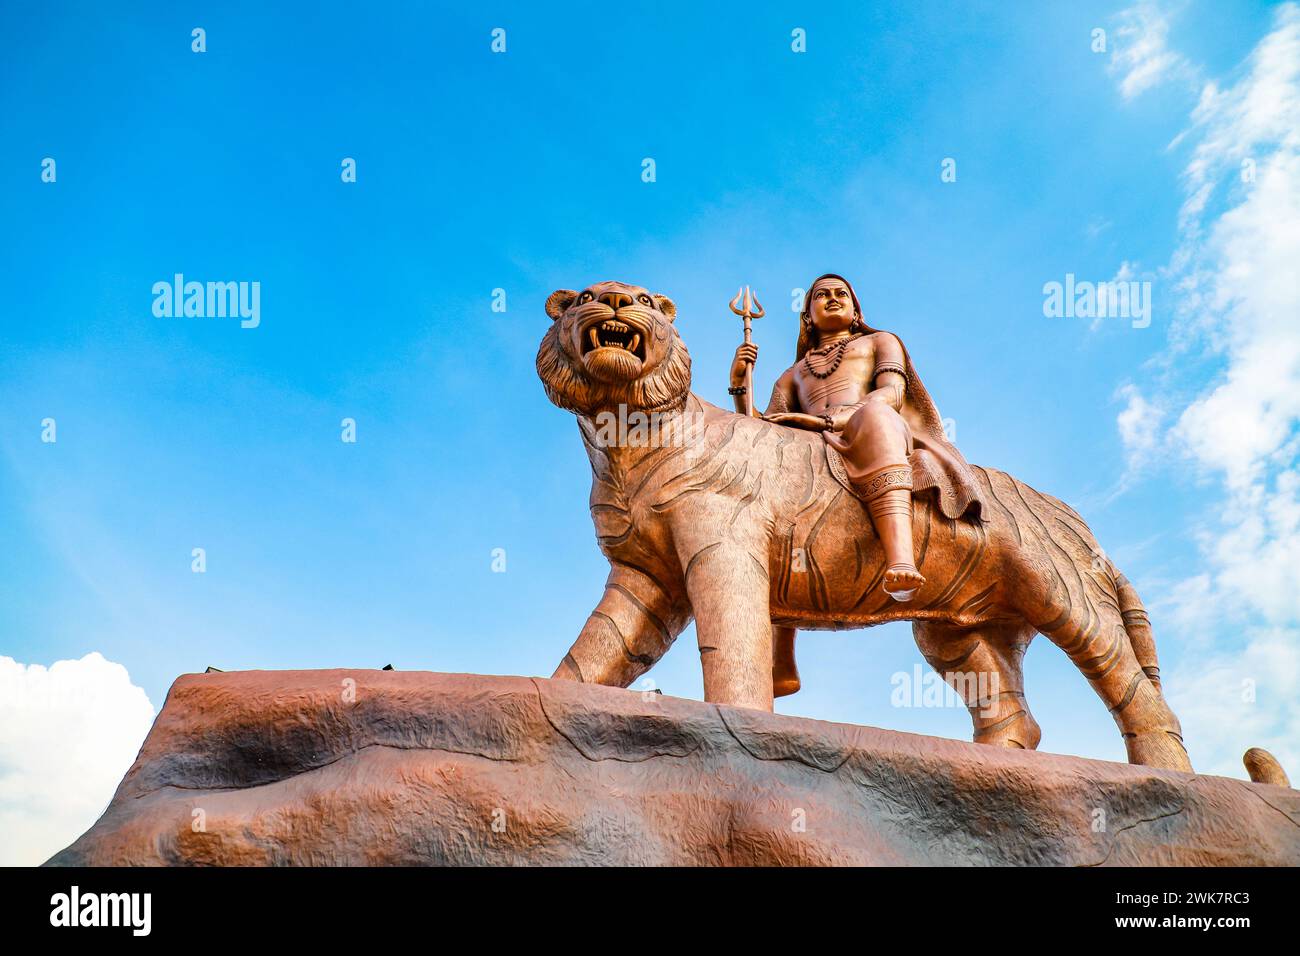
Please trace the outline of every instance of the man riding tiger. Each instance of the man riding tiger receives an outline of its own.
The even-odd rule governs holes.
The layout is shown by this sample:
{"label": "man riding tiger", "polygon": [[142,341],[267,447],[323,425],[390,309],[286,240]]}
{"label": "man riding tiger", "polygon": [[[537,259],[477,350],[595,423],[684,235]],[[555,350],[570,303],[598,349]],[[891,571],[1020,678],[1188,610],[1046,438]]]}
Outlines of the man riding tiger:
{"label": "man riding tiger", "polygon": [[[906,349],[894,334],[869,328],[863,319],[859,300],[849,282],[837,274],[824,274],[810,286],[804,298],[795,363],[776,380],[766,412],[753,414],[770,422],[822,432],[834,466],[840,463],[854,493],[864,502],[886,554],[888,566],[881,587],[897,601],[908,602],[926,580],[916,567],[912,536],[912,496],[934,491],[941,512],[951,520],[968,516],[979,521],[981,505],[976,484],[965,459],[944,435],[939,413],[913,367]],[[757,345],[743,344],[737,349],[729,378],[737,410],[744,414],[745,372],[757,359]]]}

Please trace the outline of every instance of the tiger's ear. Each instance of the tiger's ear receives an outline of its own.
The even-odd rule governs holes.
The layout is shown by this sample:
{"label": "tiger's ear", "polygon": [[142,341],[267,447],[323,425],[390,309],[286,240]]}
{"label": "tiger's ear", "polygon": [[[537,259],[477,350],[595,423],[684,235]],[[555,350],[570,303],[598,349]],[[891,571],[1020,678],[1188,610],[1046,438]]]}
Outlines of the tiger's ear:
{"label": "tiger's ear", "polygon": [[566,311],[578,294],[575,290],[560,289],[553,292],[548,298],[545,305],[545,310],[552,320],[558,320]]}
{"label": "tiger's ear", "polygon": [[676,307],[672,300],[666,296],[661,294],[655,294],[653,298],[659,310],[663,314],[668,318],[670,322],[674,322],[676,317],[677,312]]}

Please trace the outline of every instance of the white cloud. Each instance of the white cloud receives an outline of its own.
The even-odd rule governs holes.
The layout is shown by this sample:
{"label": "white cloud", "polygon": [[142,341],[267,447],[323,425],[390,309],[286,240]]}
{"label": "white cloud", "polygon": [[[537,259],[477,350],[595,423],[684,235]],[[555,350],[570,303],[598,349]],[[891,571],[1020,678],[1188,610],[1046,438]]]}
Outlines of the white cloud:
{"label": "white cloud", "polygon": [[1126,454],[1127,468],[1130,473],[1140,470],[1143,463],[1159,446],[1164,415],[1162,411],[1145,397],[1140,388],[1132,384],[1125,384],[1117,390],[1116,397],[1125,401],[1125,408],[1117,415],[1117,423]]}
{"label": "white cloud", "polygon": [[[1207,556],[1216,573],[1216,586],[1272,624],[1300,626],[1300,538],[1297,534],[1297,486],[1300,476],[1296,437],[1300,419],[1300,89],[1300,8],[1288,3],[1277,10],[1273,30],[1256,48],[1239,83],[1203,96],[1192,117],[1197,143],[1185,174],[1189,205],[1184,205],[1183,244],[1176,259],[1184,268],[1176,338],[1179,348],[1200,347],[1222,361],[1222,374],[1181,412],[1170,436],[1201,471],[1221,480],[1224,490],[1221,533],[1207,545]],[[1243,181],[1241,159],[1253,160],[1253,181]],[[1224,209],[1216,214],[1213,201],[1222,193]]]}
{"label": "white cloud", "polygon": [[[1241,775],[1239,756],[1247,746],[1266,746],[1279,756],[1291,774],[1299,774],[1300,715],[1295,692],[1300,669],[1300,337],[1300,8],[1290,2],[1277,8],[1272,26],[1230,84],[1208,83],[1192,113],[1190,127],[1170,148],[1191,147],[1184,174],[1179,246],[1166,272],[1177,291],[1176,316],[1164,361],[1171,392],[1192,389],[1166,436],[1149,435],[1142,423],[1146,400],[1134,388],[1118,424],[1128,450],[1165,440],[1222,492],[1199,538],[1205,569],[1175,588],[1163,603],[1185,602],[1198,631],[1217,630],[1216,650],[1186,656],[1166,680],[1195,760],[1209,762],[1209,769]],[[1208,384],[1177,381],[1187,356],[1212,358],[1218,371]],[[1242,681],[1253,681],[1259,693],[1254,703],[1242,700]]]}
{"label": "white cloud", "polygon": [[1153,620],[1160,622],[1162,632],[1176,635],[1181,650],[1191,648],[1198,660],[1212,646],[1214,637],[1223,620],[1223,611],[1216,605],[1217,597],[1209,573],[1201,573],[1181,580],[1153,594],[1147,605]]}
{"label": "white cloud", "polygon": [[1249,746],[1265,746],[1275,755],[1295,784],[1300,767],[1300,752],[1295,736],[1287,736],[1285,729],[1300,726],[1300,700],[1294,691],[1300,680],[1300,650],[1291,631],[1280,629],[1257,632],[1241,654],[1215,656],[1169,676],[1165,683],[1172,709],[1179,716],[1198,772],[1240,777],[1246,776],[1240,757]]}
{"label": "white cloud", "polygon": [[[1189,284],[1196,291],[1183,316],[1186,337],[1195,337],[1226,358],[1227,366],[1219,385],[1187,408],[1178,424],[1178,435],[1195,459],[1223,474],[1234,489],[1248,487],[1269,467],[1271,457],[1291,439],[1300,413],[1300,279],[1300,148],[1293,144],[1273,147],[1257,142],[1256,182],[1241,187],[1246,194],[1240,203],[1206,226],[1196,222],[1195,233],[1206,232],[1189,251]],[[1293,113],[1300,129],[1299,107]],[[1300,39],[1300,23],[1292,27]]]}
{"label": "white cloud", "polygon": [[1189,81],[1194,77],[1194,72],[1187,60],[1166,45],[1170,19],[1157,3],[1145,0],[1121,12],[1117,17],[1110,70],[1119,77],[1120,92],[1127,100],[1163,82],[1173,79]]}
{"label": "white cloud", "polygon": [[0,865],[38,865],[72,842],[95,822],[135,758],[154,718],[154,709],[144,691],[131,683],[127,670],[94,651],[79,660],[61,660],[48,667],[22,664],[0,655],[0,834]]}

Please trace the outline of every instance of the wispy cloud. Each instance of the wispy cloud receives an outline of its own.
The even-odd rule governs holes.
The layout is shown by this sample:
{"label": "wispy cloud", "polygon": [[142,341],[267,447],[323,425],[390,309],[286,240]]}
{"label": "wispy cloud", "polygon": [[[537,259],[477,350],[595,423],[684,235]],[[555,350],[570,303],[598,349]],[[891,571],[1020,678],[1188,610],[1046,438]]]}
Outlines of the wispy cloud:
{"label": "wispy cloud", "polygon": [[1085,234],[1090,241],[1098,238],[1112,227],[1113,223],[1111,220],[1099,215],[1093,215],[1085,225]]}
{"label": "wispy cloud", "polygon": [[[1269,746],[1299,771],[1300,710],[1293,706],[1296,650],[1300,648],[1300,331],[1300,287],[1295,266],[1300,260],[1300,7],[1288,2],[1277,9],[1271,29],[1229,84],[1207,83],[1175,148],[1190,146],[1179,225],[1180,243],[1167,272],[1178,295],[1169,349],[1162,358],[1170,393],[1190,389],[1163,437],[1144,421],[1150,402],[1131,385],[1117,423],[1130,454],[1164,440],[1222,492],[1200,540],[1205,570],[1177,589],[1203,624],[1220,626],[1219,652],[1187,660],[1169,681],[1192,746],[1208,747],[1214,770],[1241,772],[1237,758],[1246,745]],[[1157,24],[1146,55],[1161,64],[1123,76],[1121,91],[1126,96],[1172,66],[1162,52],[1164,31]],[[1212,358],[1218,374],[1194,387],[1179,372],[1193,357]],[[1151,4],[1138,7],[1149,27],[1161,18]],[[1223,735],[1229,710],[1237,732]]]}
{"label": "wispy cloud", "polygon": [[1171,17],[1161,5],[1145,0],[1119,13],[1113,36],[1113,51],[1110,68],[1117,77],[1121,94],[1126,99],[1130,99],[1155,86],[1171,80],[1190,82],[1195,79],[1195,69],[1182,55],[1169,48],[1167,40]]}
{"label": "wispy cloud", "polygon": [[1161,426],[1164,420],[1164,412],[1150,401],[1139,387],[1130,383],[1120,386],[1115,396],[1125,402],[1125,406],[1116,419],[1126,455],[1127,470],[1132,474],[1140,471],[1153,452],[1157,450],[1161,440]]}

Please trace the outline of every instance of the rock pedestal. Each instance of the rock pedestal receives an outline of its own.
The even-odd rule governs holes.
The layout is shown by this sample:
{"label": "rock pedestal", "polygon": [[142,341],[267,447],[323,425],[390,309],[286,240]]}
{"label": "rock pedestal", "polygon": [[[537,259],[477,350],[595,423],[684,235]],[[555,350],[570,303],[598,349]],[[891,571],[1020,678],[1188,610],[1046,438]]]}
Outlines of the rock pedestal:
{"label": "rock pedestal", "polygon": [[1299,865],[1300,792],[1280,787],[762,713],[640,692],[542,679],[360,670],[187,674],[176,681],[135,763],[98,823],[48,865],[1148,865]]}

